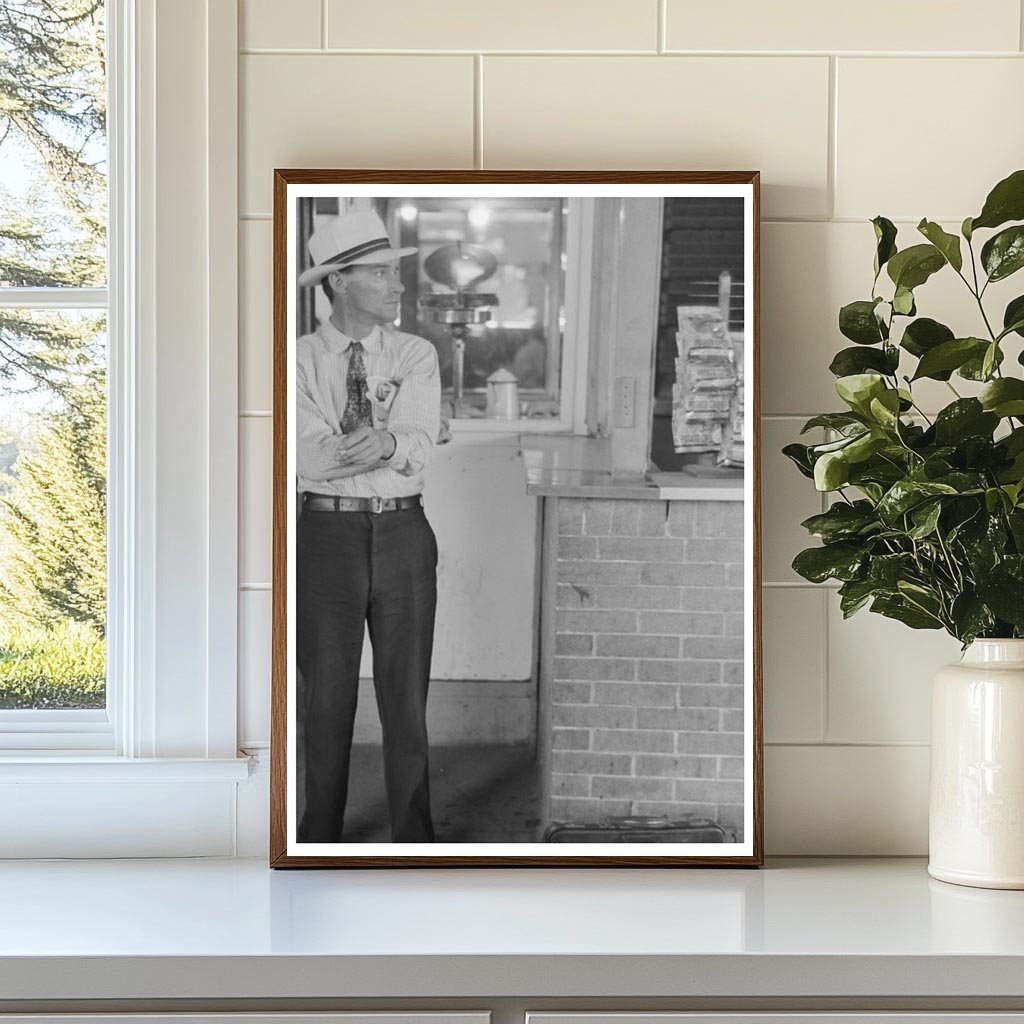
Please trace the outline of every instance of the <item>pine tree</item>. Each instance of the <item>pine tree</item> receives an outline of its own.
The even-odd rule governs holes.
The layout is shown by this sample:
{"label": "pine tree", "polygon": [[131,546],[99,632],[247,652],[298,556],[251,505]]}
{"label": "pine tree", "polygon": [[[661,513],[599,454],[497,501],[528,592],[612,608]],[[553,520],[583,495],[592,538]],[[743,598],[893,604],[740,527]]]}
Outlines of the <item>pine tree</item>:
{"label": "pine tree", "polygon": [[77,388],[68,407],[51,416],[36,441],[35,450],[18,458],[12,483],[0,502],[0,560],[4,570],[0,580],[0,601],[7,620],[50,627],[69,619],[89,624],[102,636],[105,630],[106,550],[106,512],[105,449],[106,445],[105,382],[99,373]]}
{"label": "pine tree", "polygon": [[[101,286],[105,281],[106,175],[105,170],[106,78],[102,0],[0,0],[0,146],[9,163],[25,167],[35,179],[29,188],[17,193],[0,183],[0,287]],[[0,308],[0,384],[12,380],[17,387],[47,390],[61,394],[77,385],[75,374],[88,366],[93,355],[76,332],[63,333],[60,318]]]}
{"label": "pine tree", "polygon": [[[0,308],[0,397],[33,394],[31,400],[14,404],[33,411],[32,442],[6,470],[0,497],[0,624],[63,630],[69,618],[103,634],[105,627],[105,378],[102,368],[102,323],[92,316]],[[103,0],[0,0],[0,163],[12,173],[0,186],[0,287],[82,287],[103,285],[106,280],[106,80]]]}

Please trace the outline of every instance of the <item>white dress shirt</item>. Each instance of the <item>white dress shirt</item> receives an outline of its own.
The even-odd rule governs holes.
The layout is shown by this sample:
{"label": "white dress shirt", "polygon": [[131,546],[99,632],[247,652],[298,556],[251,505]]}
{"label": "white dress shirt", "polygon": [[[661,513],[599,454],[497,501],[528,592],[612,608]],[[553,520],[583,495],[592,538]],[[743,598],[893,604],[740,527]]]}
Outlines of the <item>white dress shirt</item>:
{"label": "white dress shirt", "polygon": [[389,328],[376,327],[361,341],[368,380],[377,377],[397,385],[386,414],[386,428],[395,436],[396,449],[385,465],[354,476],[323,480],[323,475],[338,465],[333,442],[343,435],[341,424],[347,403],[347,377],[352,340],[327,320],[314,332],[296,340],[296,437],[297,489],[338,496],[394,498],[419,494],[423,487],[423,471],[431,455],[440,430],[440,380],[437,353],[425,339]]}

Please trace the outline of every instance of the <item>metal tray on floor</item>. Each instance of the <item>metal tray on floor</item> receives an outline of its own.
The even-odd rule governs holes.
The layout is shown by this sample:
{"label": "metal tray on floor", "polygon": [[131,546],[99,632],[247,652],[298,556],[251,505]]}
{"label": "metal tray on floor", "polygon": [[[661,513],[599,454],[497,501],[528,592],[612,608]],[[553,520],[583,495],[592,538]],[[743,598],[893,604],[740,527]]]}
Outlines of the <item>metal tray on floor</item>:
{"label": "metal tray on floor", "polygon": [[552,843],[735,843],[734,833],[710,819],[696,816],[688,816],[679,819],[635,817],[612,817],[596,823],[573,823],[551,822],[544,832],[543,841]]}

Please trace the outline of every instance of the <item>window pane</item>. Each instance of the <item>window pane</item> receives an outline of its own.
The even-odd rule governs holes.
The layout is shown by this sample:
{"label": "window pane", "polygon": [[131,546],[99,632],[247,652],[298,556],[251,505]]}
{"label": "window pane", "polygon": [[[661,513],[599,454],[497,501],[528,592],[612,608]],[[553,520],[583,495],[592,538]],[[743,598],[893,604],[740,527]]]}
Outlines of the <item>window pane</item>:
{"label": "window pane", "polygon": [[662,472],[686,469],[699,475],[741,475],[743,462],[744,270],[744,210],[742,198],[676,197],[665,200],[664,229],[651,454],[652,461]]}
{"label": "window pane", "polygon": [[70,708],[105,706],[106,552],[106,363],[104,317],[93,311],[61,312],[0,309],[0,708]]}
{"label": "window pane", "polygon": [[106,98],[103,3],[98,0],[0,0],[0,177],[0,287],[96,286],[105,283],[106,209]]}
{"label": "window pane", "polygon": [[[427,338],[437,349],[448,416],[460,418],[506,417],[511,403],[524,418],[549,419],[559,417],[562,331],[564,322],[565,202],[562,198],[380,198],[373,201],[395,244],[418,247],[417,255],[401,262],[403,293],[397,324],[401,330]],[[299,219],[302,249],[299,259],[306,259],[304,238],[338,213],[345,199],[300,200]],[[330,316],[330,304],[319,288],[304,316],[300,308],[300,334]],[[460,294],[452,282],[463,278],[446,275],[439,264],[452,268],[451,257],[457,251],[465,261],[457,268],[470,282]],[[457,385],[460,346],[462,350],[461,390]]]}

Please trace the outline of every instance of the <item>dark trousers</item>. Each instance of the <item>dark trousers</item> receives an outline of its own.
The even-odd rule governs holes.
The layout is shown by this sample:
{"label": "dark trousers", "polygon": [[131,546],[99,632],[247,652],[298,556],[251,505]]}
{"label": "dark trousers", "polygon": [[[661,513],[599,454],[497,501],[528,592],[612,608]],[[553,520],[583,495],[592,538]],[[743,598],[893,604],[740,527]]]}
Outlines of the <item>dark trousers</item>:
{"label": "dark trousers", "polygon": [[421,508],[379,514],[304,510],[297,528],[297,659],[303,682],[305,737],[305,811],[297,834],[300,842],[340,842],[342,837],[364,630],[367,624],[373,652],[374,687],[383,734],[385,780],[393,842],[433,842],[428,779],[428,749],[425,715],[435,619],[437,546],[435,536]]}

